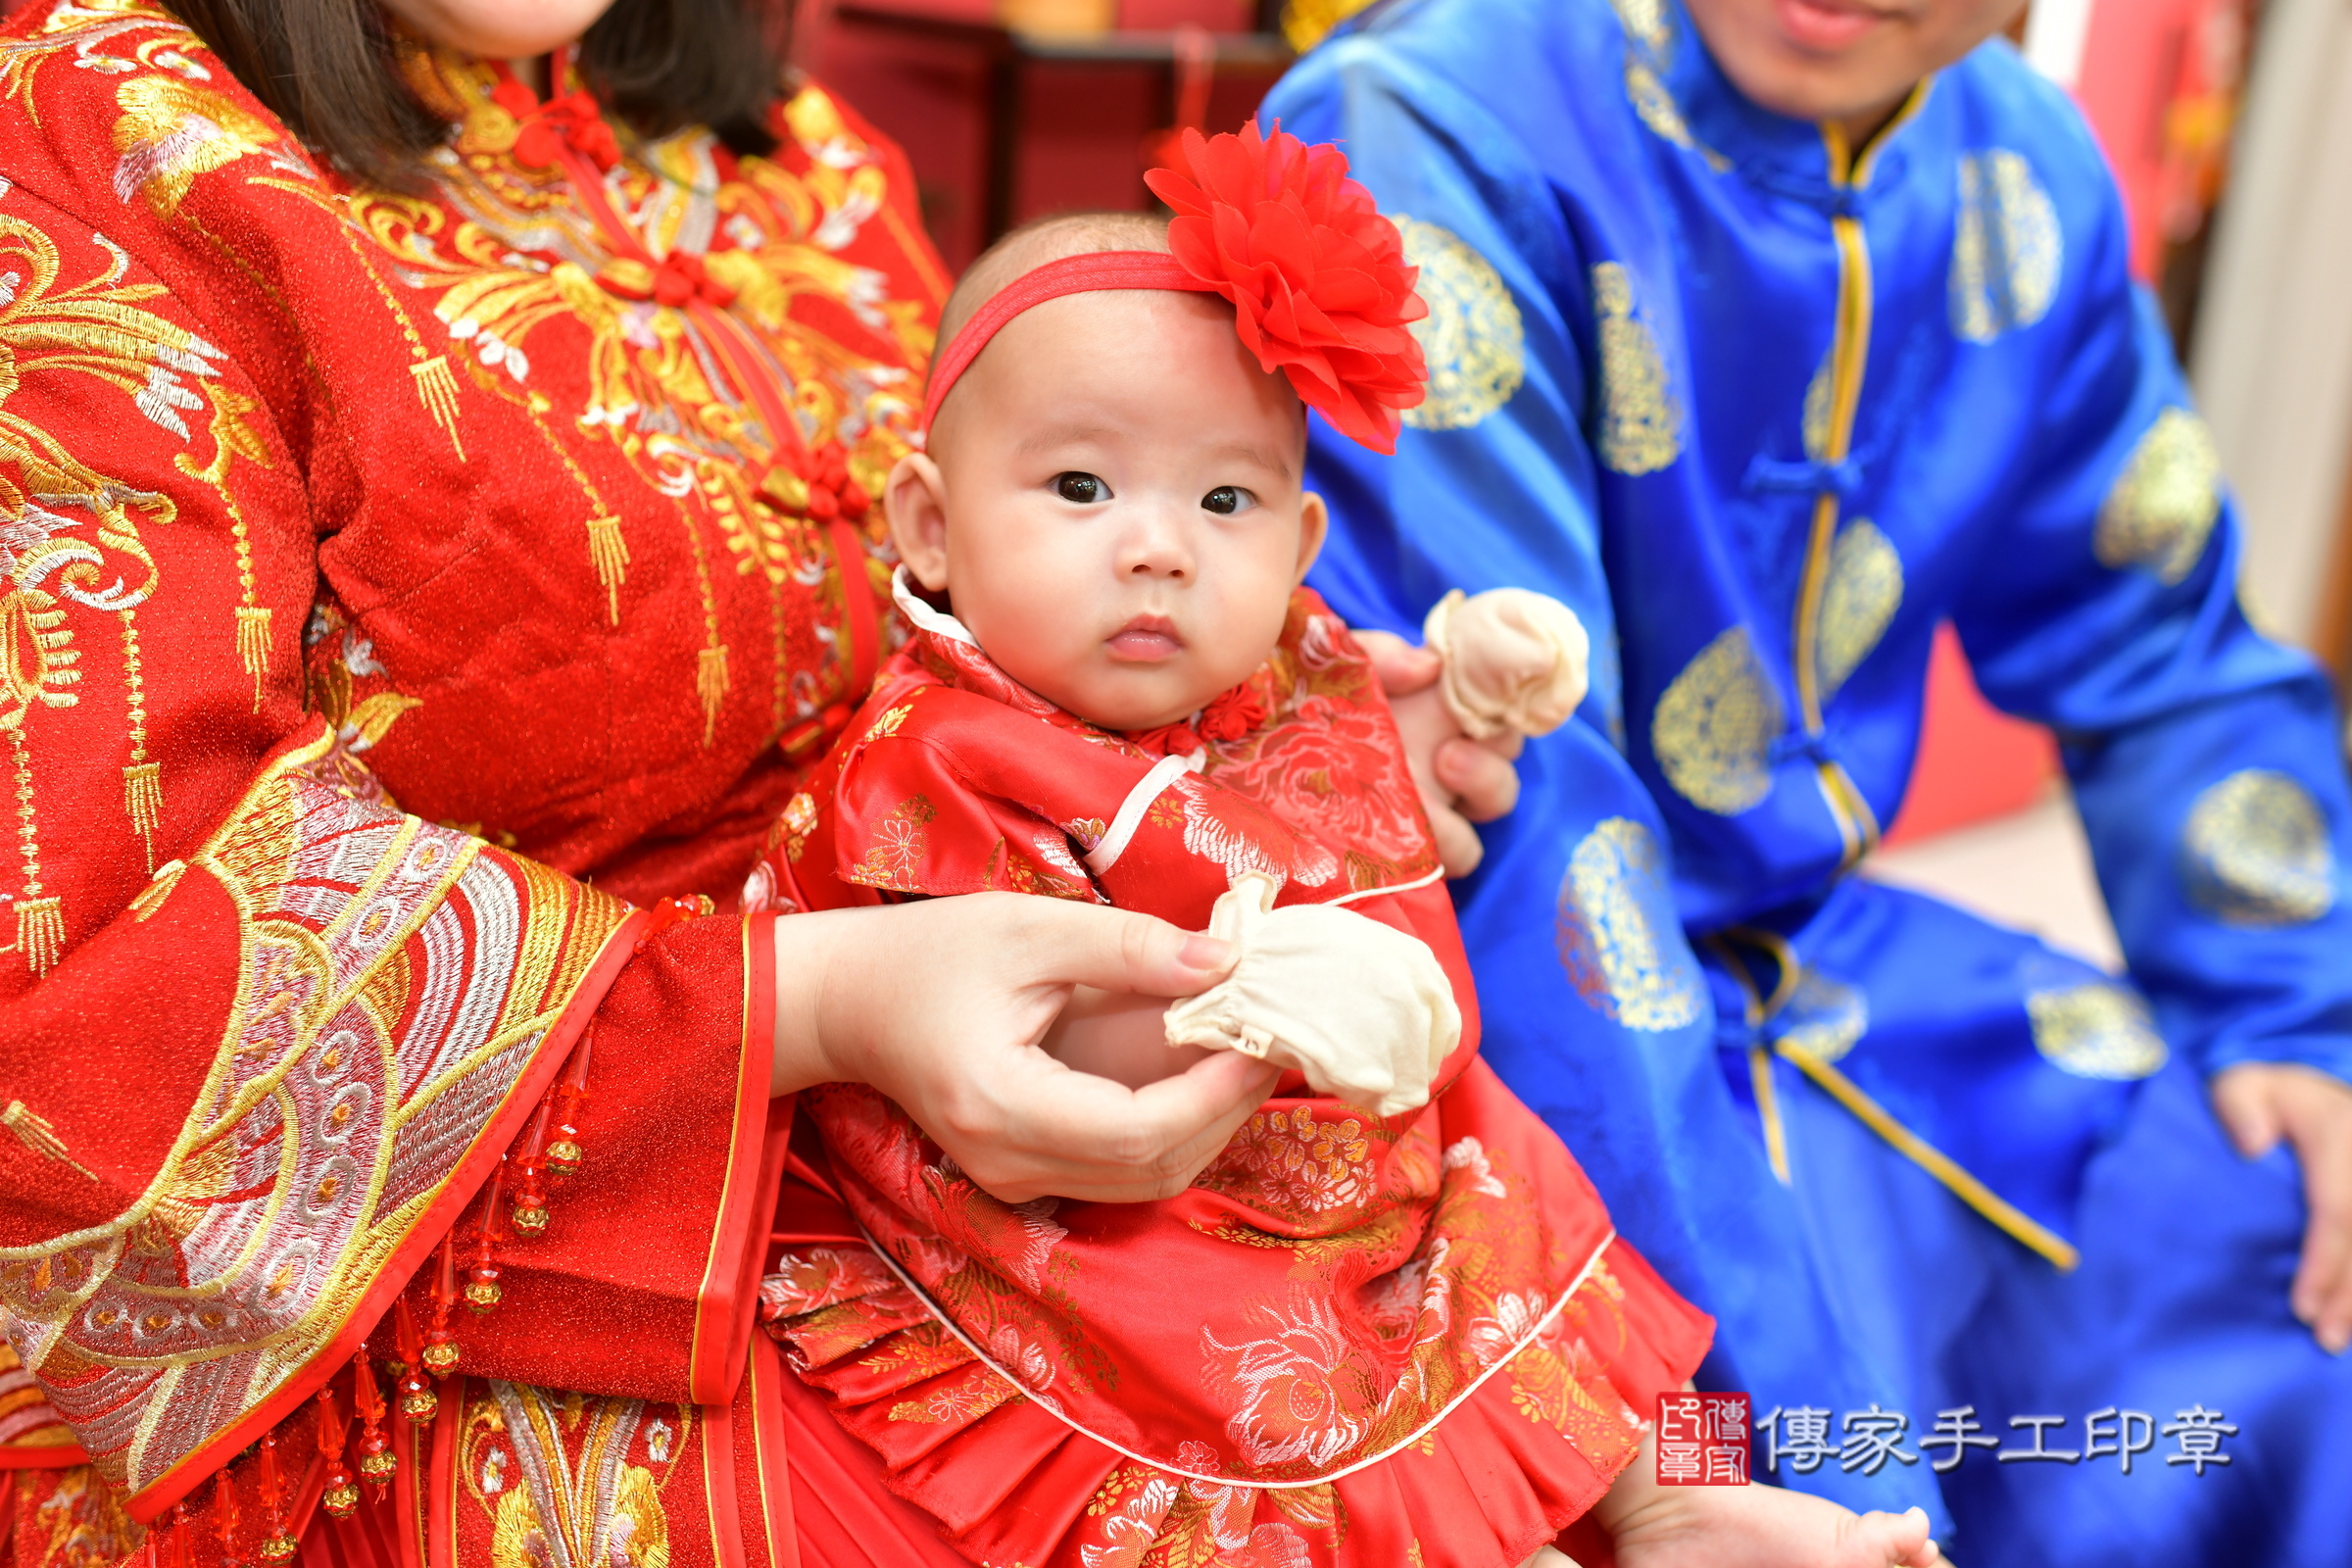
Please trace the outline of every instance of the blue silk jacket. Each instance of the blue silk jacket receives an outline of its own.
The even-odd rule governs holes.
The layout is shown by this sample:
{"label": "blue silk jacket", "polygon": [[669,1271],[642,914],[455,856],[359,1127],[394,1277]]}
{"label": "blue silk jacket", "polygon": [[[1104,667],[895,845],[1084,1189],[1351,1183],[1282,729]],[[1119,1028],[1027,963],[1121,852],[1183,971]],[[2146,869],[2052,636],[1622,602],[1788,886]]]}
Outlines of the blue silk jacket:
{"label": "blue silk jacket", "polygon": [[[1997,39],[1924,83],[1869,149],[1753,107],[1729,84],[1670,0],[1390,0],[1304,59],[1266,105],[1302,138],[1339,140],[1420,265],[1433,386],[1389,460],[1318,431],[1309,467],[1336,519],[1313,582],[1351,622],[1410,633],[1446,589],[1530,586],[1571,604],[1593,635],[1593,685],[1576,723],[1528,751],[1521,809],[1489,833],[1489,861],[1461,896],[1494,1062],[1591,1169],[1626,1234],[1722,1323],[1714,1376],[1770,1405],[1934,1399],[1933,1285],[1879,1277],[1801,1194],[1856,1176],[1825,1153],[1794,1173],[1780,1109],[1796,1093],[1835,1102],[1991,1224],[1976,1239],[2036,1268],[2072,1266],[2082,1172],[2164,1062],[2297,1061],[2352,1077],[2352,922],[2339,876],[2350,807],[2330,687],[2313,662],[2258,633],[2238,596],[2239,526],[2162,323],[2129,274],[2116,186],[2078,112]],[[2128,980],[1850,873],[1900,806],[1917,748],[1931,639],[1948,618],[1993,703],[2055,729],[2131,970]],[[1871,1506],[1936,1500],[1926,1466],[1818,1472],[1806,1484]]]}

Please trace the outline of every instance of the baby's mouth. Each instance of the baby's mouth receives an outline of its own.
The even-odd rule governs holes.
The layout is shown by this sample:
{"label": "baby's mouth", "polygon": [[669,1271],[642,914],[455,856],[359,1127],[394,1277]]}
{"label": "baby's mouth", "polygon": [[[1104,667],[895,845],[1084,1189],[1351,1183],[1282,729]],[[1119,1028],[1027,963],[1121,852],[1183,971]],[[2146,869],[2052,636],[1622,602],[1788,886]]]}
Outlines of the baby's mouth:
{"label": "baby's mouth", "polygon": [[1185,645],[1173,622],[1158,615],[1141,615],[1133,618],[1106,641],[1113,659],[1126,662],[1159,662],[1172,659],[1184,650]]}

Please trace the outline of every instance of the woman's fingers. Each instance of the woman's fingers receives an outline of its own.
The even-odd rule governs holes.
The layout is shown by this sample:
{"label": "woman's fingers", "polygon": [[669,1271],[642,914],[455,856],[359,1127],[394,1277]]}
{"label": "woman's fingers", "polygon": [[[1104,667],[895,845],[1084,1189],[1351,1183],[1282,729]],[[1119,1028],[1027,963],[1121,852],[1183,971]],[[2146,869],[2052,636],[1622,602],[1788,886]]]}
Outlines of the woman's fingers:
{"label": "woman's fingers", "polygon": [[970,895],[1002,904],[1001,914],[1024,933],[1034,952],[1030,972],[1019,977],[1024,984],[1088,985],[1106,991],[1175,998],[1197,995],[1226,977],[1237,956],[1231,944],[1200,932],[1190,932],[1153,916],[1100,906],[1050,901],[1015,894]]}
{"label": "woman's fingers", "polygon": [[1423,801],[1445,872],[1448,878],[1457,879],[1469,875],[1483,859],[1484,850],[1483,842],[1470,822],[1450,807],[1426,796]]}
{"label": "woman's fingers", "polygon": [[973,1127],[971,1158],[952,1149],[968,1175],[999,1199],[1013,1203],[1048,1195],[1102,1202],[1162,1200],[1183,1190],[1224,1146],[1236,1128],[1262,1102],[1280,1074],[1273,1068],[1239,1054],[1220,1053],[1182,1073],[1134,1092],[1105,1079],[1069,1070],[1037,1054],[1024,1054],[1024,1065],[1014,1069],[1001,1102],[1004,1120],[994,1136]]}
{"label": "woman's fingers", "polygon": [[1490,822],[1509,813],[1517,804],[1520,785],[1514,760],[1519,750],[1518,737],[1512,737],[1507,754],[1465,738],[1451,739],[1438,749],[1435,760],[1438,780],[1455,799],[1460,813],[1471,822]]}
{"label": "woman's fingers", "polygon": [[1373,630],[1356,630],[1353,635],[1366,654],[1385,693],[1392,698],[1408,695],[1434,684],[1444,669],[1440,657],[1427,648],[1409,644],[1392,633]]}

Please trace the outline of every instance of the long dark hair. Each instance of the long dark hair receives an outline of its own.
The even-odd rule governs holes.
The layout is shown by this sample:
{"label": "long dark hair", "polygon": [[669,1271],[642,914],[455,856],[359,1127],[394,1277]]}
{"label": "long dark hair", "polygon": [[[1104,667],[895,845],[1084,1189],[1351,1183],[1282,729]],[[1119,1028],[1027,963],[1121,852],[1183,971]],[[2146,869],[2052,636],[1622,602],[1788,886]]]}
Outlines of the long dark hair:
{"label": "long dark hair", "polygon": [[[395,46],[378,0],[165,0],[169,7],[202,37],[233,74],[300,137],[361,176],[393,185],[405,182],[410,158],[440,140],[445,130],[410,93],[394,68]],[[579,67],[602,100],[642,133],[658,136],[696,123],[708,125],[739,153],[765,153],[773,148],[766,113],[781,87],[786,7],[775,0],[616,0],[580,42]]]}

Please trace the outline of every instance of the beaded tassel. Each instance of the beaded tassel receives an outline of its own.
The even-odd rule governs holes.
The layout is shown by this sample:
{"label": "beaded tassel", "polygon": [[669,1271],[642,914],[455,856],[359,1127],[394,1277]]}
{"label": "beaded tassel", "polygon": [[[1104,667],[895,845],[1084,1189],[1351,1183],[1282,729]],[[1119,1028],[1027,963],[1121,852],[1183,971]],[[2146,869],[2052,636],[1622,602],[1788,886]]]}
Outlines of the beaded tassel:
{"label": "beaded tassel", "polygon": [[191,1544],[189,1539],[190,1519],[186,1502],[182,1500],[174,1503],[172,1516],[172,1568],[190,1568]]}
{"label": "beaded tassel", "polygon": [[[296,1543],[288,1532],[276,1457],[276,1441],[274,1432],[265,1434],[261,1440],[259,1465],[267,1531],[260,1552],[265,1561],[271,1564],[283,1564],[296,1554]],[[176,1568],[187,1568],[183,1558]]]}
{"label": "beaded tassel", "polygon": [[395,1392],[401,1414],[412,1423],[420,1425],[431,1422],[438,1410],[438,1396],[431,1381],[424,1373],[421,1365],[422,1349],[421,1339],[405,1294],[397,1305],[397,1336],[403,1363],[398,1375]]}
{"label": "beaded tassel", "polygon": [[223,1563],[229,1568],[237,1568],[241,1561],[236,1540],[239,1514],[228,1467],[224,1467],[216,1474],[214,1505],[215,1524],[220,1544]]}
{"label": "beaded tassel", "polygon": [[497,1241],[497,1222],[502,1204],[506,1162],[502,1155],[501,1163],[493,1172],[478,1218],[474,1260],[468,1270],[464,1296],[468,1307],[477,1314],[486,1314],[496,1307],[503,1296],[499,1270],[495,1264],[493,1250]]}
{"label": "beaded tassel", "polygon": [[382,1424],[387,1408],[364,1348],[354,1358],[353,1403],[363,1423],[358,1469],[360,1479],[368,1485],[376,1500],[381,1501],[386,1488],[396,1475],[398,1461]]}
{"label": "beaded tassel", "polygon": [[432,1290],[433,1313],[432,1327],[424,1337],[421,1359],[424,1369],[436,1379],[447,1377],[458,1365],[461,1353],[449,1319],[457,1298],[454,1232],[444,1235],[438,1255],[438,1263]]}
{"label": "beaded tassel", "polygon": [[545,1147],[551,1116],[552,1090],[537,1108],[525,1146],[526,1152],[517,1163],[517,1193],[510,1220],[518,1233],[535,1236],[544,1232],[549,1222],[548,1197],[544,1186]]}
{"label": "beaded tassel", "polygon": [[338,1410],[331,1386],[320,1390],[318,1396],[318,1444],[325,1468],[320,1504],[331,1517],[338,1520],[347,1519],[355,1513],[360,1501],[360,1490],[345,1459],[347,1425]]}
{"label": "beaded tassel", "polygon": [[584,1030],[557,1093],[554,1135],[545,1152],[546,1169],[558,1179],[568,1178],[577,1172],[584,1156],[578,1139],[581,1108],[587,1097],[587,1079],[593,1030]]}

